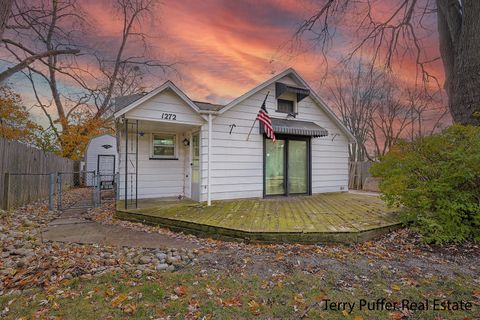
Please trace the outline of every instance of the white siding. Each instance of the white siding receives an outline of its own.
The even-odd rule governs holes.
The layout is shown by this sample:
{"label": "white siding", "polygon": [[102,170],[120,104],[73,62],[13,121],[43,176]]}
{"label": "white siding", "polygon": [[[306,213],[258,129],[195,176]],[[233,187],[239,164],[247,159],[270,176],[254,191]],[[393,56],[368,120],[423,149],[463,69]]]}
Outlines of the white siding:
{"label": "white siding", "polygon": [[204,121],[201,116],[171,90],[167,89],[160,93],[133,109],[126,113],[127,118],[148,120],[155,121],[166,121],[162,119],[162,113],[172,113],[176,114],[176,120],[170,121],[171,123],[202,125]]}
{"label": "white siding", "polygon": [[[144,137],[139,137],[138,150],[138,198],[172,197],[176,197],[180,195],[190,196],[190,187],[188,177],[189,173],[188,169],[189,159],[188,149],[183,146],[182,142],[184,138],[189,137],[189,133],[177,133],[177,160],[155,160],[151,159],[151,133],[145,133]],[[125,135],[123,131],[120,134],[121,139],[120,148],[120,183],[119,187],[120,191],[120,197],[123,198],[125,193]],[[135,173],[135,155],[132,153],[136,149],[131,149],[131,145],[129,141],[129,153],[128,173]],[[135,195],[135,184],[133,183],[133,193],[131,190],[132,187],[131,182],[136,178],[129,176],[128,180],[127,191],[128,196]],[[129,138],[130,142],[134,138],[134,134],[130,133]]]}
{"label": "white siding", "polygon": [[[275,85],[273,84],[213,119],[212,129],[211,190],[213,200],[238,198],[263,197],[263,139],[259,132],[259,126],[257,121],[247,142],[246,138],[251,126],[255,119],[262,102],[267,92],[271,91],[267,101],[267,109],[271,116],[277,118],[286,118],[286,113],[276,113]],[[348,181],[348,142],[347,138],[338,127],[327,115],[311,98],[308,97],[298,103],[298,113],[297,120],[311,121],[327,129],[330,134],[326,137],[312,139],[312,193],[347,191]],[[202,177],[201,200],[206,201],[207,183],[206,175],[207,163],[208,127],[206,123],[202,128]],[[293,80],[289,78],[282,78],[280,82],[294,84]],[[231,134],[229,133],[231,124],[236,124]]]}

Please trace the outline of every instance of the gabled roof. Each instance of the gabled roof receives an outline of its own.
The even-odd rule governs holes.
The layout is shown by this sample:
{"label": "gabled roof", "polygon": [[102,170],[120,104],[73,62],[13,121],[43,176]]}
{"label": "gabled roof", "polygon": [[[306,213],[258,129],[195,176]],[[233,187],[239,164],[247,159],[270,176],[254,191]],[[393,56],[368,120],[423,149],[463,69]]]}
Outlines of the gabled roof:
{"label": "gabled roof", "polygon": [[221,114],[225,112],[247,99],[256,93],[262,90],[286,76],[290,76],[302,86],[310,90],[310,96],[330,118],[341,130],[348,138],[352,142],[357,141],[353,135],[333,112],[328,106],[324,100],[319,96],[316,93],[298,73],[292,68],[288,68],[282,72],[252,89],[229,103],[217,113]]}
{"label": "gabled roof", "polygon": [[139,93],[135,94],[116,97],[114,100],[114,112],[116,112],[126,107],[137,100],[146,95],[146,93]]}
{"label": "gabled roof", "polygon": [[152,98],[165,90],[169,89],[176,93],[181,99],[195,111],[198,113],[200,110],[196,104],[172,82],[169,80],[163,84],[159,87],[153,90],[147,94],[135,100],[131,103],[127,105],[122,108],[115,111],[114,116],[116,119],[146,101]]}
{"label": "gabled roof", "polygon": [[224,105],[214,104],[206,102],[197,101],[193,101],[199,108],[200,110],[205,111],[218,111],[224,107]]}
{"label": "gabled roof", "polygon": [[328,106],[324,100],[320,97],[294,69],[289,68],[257,86],[224,106],[223,105],[207,103],[208,102],[193,101],[171,81],[167,81],[159,87],[142,96],[136,95],[115,98],[116,103],[114,116],[116,118],[124,114],[163,91],[167,89],[171,89],[195,111],[200,114],[203,111],[210,112],[214,112],[218,114],[222,114],[258,92],[286,76],[290,76],[301,86],[310,90],[310,96],[327,115],[341,130],[348,138],[351,142],[355,142],[355,138]]}

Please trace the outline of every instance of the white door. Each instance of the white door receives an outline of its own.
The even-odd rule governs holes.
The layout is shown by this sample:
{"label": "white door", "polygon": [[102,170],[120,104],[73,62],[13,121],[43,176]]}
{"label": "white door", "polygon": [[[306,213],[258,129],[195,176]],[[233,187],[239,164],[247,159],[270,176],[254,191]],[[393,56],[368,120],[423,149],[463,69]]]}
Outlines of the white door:
{"label": "white door", "polygon": [[200,140],[199,133],[192,134],[192,158],[191,165],[192,169],[191,178],[191,197],[193,200],[200,201]]}
{"label": "white door", "polygon": [[101,182],[112,182],[114,181],[115,171],[115,155],[98,155],[98,166],[97,171],[100,176]]}

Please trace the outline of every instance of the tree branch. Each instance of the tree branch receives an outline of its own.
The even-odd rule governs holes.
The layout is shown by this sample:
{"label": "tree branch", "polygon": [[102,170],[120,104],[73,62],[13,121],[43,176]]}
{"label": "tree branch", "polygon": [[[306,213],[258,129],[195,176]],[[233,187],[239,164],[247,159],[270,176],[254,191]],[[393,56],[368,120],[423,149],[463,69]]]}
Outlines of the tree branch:
{"label": "tree branch", "polygon": [[76,54],[80,52],[80,50],[74,49],[66,49],[62,50],[51,50],[44,52],[32,55],[26,58],[19,63],[12,67],[0,73],[0,84],[14,74],[29,66],[29,65],[35,61],[43,58],[50,57],[58,55],[72,54]]}

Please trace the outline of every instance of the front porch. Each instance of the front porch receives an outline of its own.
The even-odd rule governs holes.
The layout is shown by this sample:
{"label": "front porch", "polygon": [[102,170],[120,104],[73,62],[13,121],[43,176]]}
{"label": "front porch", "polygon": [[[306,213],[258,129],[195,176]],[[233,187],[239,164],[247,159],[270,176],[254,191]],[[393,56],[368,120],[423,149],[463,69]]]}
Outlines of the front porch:
{"label": "front porch", "polygon": [[124,209],[124,201],[118,201],[116,217],[122,219],[163,226],[174,230],[222,238],[246,240],[253,242],[283,242],[316,243],[335,242],[348,243],[365,241],[389,232],[399,227],[400,223],[397,215],[398,209],[389,209],[378,196],[372,195],[349,193],[328,193],[309,196],[302,196],[287,198],[247,199],[235,200],[213,201],[211,206],[189,200],[159,199],[147,199],[139,200],[137,209]]}

